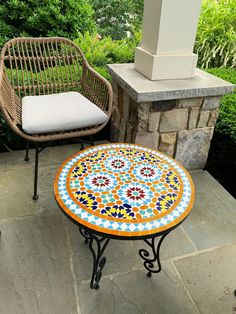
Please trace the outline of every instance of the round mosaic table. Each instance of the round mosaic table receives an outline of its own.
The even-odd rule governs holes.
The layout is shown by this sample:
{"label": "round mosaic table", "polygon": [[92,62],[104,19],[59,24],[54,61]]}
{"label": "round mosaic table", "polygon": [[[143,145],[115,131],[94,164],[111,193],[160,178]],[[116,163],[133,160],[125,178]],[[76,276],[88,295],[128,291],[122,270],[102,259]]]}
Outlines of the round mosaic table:
{"label": "round mosaic table", "polygon": [[173,159],[161,153],[142,146],[131,144],[109,144],[89,148],[79,152],[65,161],[57,172],[54,184],[55,197],[59,205],[66,215],[74,222],[78,224],[81,235],[85,238],[85,243],[88,243],[93,256],[93,269],[90,287],[95,289],[99,288],[99,283],[106,260],[103,255],[106,247],[111,239],[133,240],[142,239],[149,245],[151,253],[145,249],[139,250],[139,255],[144,261],[144,266],[148,271],[149,278],[152,273],[158,273],[161,269],[159,254],[161,244],[167,234],[181,223],[188,215],[193,205],[194,197],[194,188],[191,177],[185,169]]}

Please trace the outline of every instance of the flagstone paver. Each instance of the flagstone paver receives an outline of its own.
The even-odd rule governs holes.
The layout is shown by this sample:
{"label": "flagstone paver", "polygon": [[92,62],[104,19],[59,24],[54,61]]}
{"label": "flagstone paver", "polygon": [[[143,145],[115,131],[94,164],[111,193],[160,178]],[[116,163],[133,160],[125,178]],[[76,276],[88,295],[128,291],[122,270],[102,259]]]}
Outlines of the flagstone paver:
{"label": "flagstone paver", "polygon": [[188,296],[180,280],[174,270],[172,265],[168,263],[165,264],[161,273],[149,279],[142,270],[138,270],[127,273],[121,274],[117,276],[103,279],[101,282],[101,288],[99,292],[94,292],[89,288],[87,282],[79,286],[79,298],[84,301],[81,304],[81,314],[90,314],[94,313],[99,314],[121,314],[119,313],[140,314],[146,313],[151,314],[166,313],[177,314],[181,313],[188,314],[194,314],[199,313],[195,305]]}
{"label": "flagstone paver", "polygon": [[205,249],[235,242],[236,240],[236,201],[207,171],[198,171],[191,174],[195,182],[196,192],[195,203],[190,215],[182,225],[184,229],[192,240],[198,249]]}
{"label": "flagstone paver", "polygon": [[[236,302],[233,292],[236,287],[236,201],[207,171],[192,172],[192,176],[196,187],[196,199],[194,207],[186,221],[166,238],[161,250],[161,257],[163,261],[163,271],[150,278],[146,278],[146,272],[138,255],[138,249],[144,246],[141,241],[111,241],[107,250],[107,264],[104,270],[100,290],[96,291],[89,288],[89,283],[92,259],[88,246],[84,244],[77,228],[64,216],[54,200],[53,189],[53,180],[57,169],[62,161],[76,152],[79,148],[78,144],[47,148],[40,156],[39,181],[39,201],[32,201],[33,169],[33,160],[24,162],[24,151],[0,154],[0,228],[2,232],[0,239],[0,313],[7,314],[43,313],[58,314],[98,314],[115,313],[119,314],[142,313],[152,314],[173,313],[231,314],[235,312]],[[33,150],[29,155],[33,159]]]}
{"label": "flagstone paver", "polygon": [[0,241],[0,313],[4,314],[43,313],[57,314],[76,313],[77,308],[76,301],[74,294],[74,287],[69,258],[69,251],[67,245],[62,217],[54,214],[36,215],[15,221],[11,221],[0,226],[2,233]]}
{"label": "flagstone paver", "polygon": [[215,249],[215,250],[199,254],[199,255],[181,259],[175,262],[175,264],[183,280],[186,287],[190,293],[201,313],[228,314],[232,314],[236,312],[236,299],[232,292],[236,289],[236,245],[231,245]]}

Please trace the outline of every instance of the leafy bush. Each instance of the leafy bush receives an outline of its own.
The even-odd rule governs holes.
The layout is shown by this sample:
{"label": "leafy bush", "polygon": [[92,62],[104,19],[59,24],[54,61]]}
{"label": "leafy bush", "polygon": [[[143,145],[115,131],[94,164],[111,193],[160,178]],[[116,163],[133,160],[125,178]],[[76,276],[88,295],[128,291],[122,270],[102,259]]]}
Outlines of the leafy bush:
{"label": "leafy bush", "polygon": [[37,37],[42,36],[60,36],[74,39],[78,37],[79,33],[83,34],[87,31],[93,31],[95,27],[92,15],[93,15],[93,11],[87,0],[65,0],[61,1],[55,0],[10,0],[6,1],[1,1],[0,8],[0,48],[8,40],[14,37],[29,36]]}
{"label": "leafy bush", "polygon": [[127,35],[128,30],[132,33],[136,30],[140,29],[142,21],[143,10],[143,6],[144,0],[89,0],[94,10],[94,18],[96,22],[98,27],[98,31],[101,36],[110,36],[114,39],[118,39],[125,38]]}
{"label": "leafy bush", "polygon": [[[235,93],[223,96],[221,103],[220,108],[219,116],[216,125],[216,130],[220,133],[225,134],[231,137],[234,141],[236,144],[236,93],[234,92]],[[236,72],[234,69],[220,68],[211,68],[213,69],[208,69],[207,72],[208,72],[219,77],[236,85]]]}
{"label": "leafy bush", "polygon": [[198,55],[198,66],[203,68],[222,67],[236,67],[236,0],[203,0],[202,4],[202,8],[198,25],[198,28],[195,46],[195,51]]}
{"label": "leafy bush", "polygon": [[92,36],[87,33],[83,36],[78,36],[80,37],[74,41],[82,50],[91,66],[95,68],[98,72],[106,78],[110,80],[106,65],[110,63],[129,63],[134,61],[134,56],[135,48],[138,44],[141,38],[141,32],[136,32],[132,37],[119,40],[114,40],[110,37],[105,37],[101,39],[96,35]]}

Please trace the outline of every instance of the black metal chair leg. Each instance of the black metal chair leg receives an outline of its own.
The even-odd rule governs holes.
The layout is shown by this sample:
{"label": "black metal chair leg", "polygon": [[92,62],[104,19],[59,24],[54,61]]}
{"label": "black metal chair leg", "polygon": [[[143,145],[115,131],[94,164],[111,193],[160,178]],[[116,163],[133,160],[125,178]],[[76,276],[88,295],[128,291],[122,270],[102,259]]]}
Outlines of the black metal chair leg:
{"label": "black metal chair leg", "polygon": [[36,143],[35,156],[35,165],[34,180],[34,189],[33,200],[37,200],[38,198],[37,191],[38,175],[38,167],[39,151],[39,145],[40,144]]}
{"label": "black metal chair leg", "polygon": [[90,139],[91,145],[94,146],[94,140],[92,135],[91,134]]}
{"label": "black metal chair leg", "polygon": [[80,150],[83,150],[84,149],[84,145],[83,141],[80,142],[81,148]]}
{"label": "black metal chair leg", "polygon": [[27,161],[29,161],[29,141],[27,141],[26,144],[26,152],[24,160]]}

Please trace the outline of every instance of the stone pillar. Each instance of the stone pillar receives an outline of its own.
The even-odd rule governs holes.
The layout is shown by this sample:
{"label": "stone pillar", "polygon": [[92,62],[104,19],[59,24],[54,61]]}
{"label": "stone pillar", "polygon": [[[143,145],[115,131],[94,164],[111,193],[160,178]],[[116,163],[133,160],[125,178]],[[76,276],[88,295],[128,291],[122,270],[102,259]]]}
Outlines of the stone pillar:
{"label": "stone pillar", "polygon": [[196,77],[190,80],[150,81],[135,70],[132,64],[117,64],[108,66],[113,79],[114,103],[111,121],[111,142],[128,142],[141,144],[165,153],[179,161],[185,167],[189,170],[203,169],[207,160],[210,144],[218,114],[221,96],[234,91],[234,85],[213,76],[201,70],[196,70]]}
{"label": "stone pillar", "polygon": [[142,40],[140,46],[136,48],[135,57],[135,68],[151,80],[171,79],[184,78],[189,78],[194,76],[197,60],[197,55],[193,54],[193,50],[196,34],[201,5],[201,0],[180,0],[176,1],[170,0],[144,0],[143,32]]}

